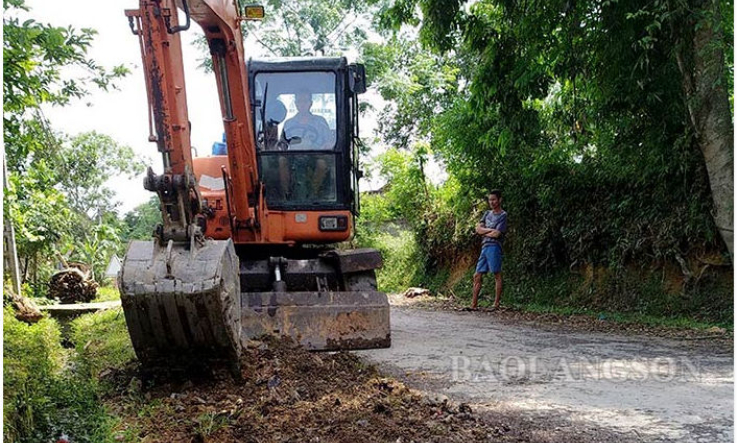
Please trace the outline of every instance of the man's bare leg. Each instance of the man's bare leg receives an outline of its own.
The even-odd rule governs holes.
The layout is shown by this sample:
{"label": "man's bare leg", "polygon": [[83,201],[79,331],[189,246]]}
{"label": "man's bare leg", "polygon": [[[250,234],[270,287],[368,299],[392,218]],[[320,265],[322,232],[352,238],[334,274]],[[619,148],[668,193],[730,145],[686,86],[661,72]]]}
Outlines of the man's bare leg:
{"label": "man's bare leg", "polygon": [[472,302],[471,309],[477,309],[478,299],[481,290],[482,284],[482,273],[475,273],[473,279],[473,297]]}
{"label": "man's bare leg", "polygon": [[503,273],[499,272],[494,274],[495,278],[495,295],[494,308],[499,308],[500,306],[500,302],[502,291],[502,274]]}

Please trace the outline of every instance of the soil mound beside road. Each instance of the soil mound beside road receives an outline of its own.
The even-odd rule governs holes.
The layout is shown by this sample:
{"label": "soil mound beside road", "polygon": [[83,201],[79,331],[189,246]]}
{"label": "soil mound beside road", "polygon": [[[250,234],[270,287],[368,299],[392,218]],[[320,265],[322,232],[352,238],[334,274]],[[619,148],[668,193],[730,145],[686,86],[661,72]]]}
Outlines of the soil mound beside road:
{"label": "soil mound beside road", "polygon": [[113,385],[113,393],[105,400],[112,413],[122,418],[118,439],[152,442],[222,442],[279,441],[324,442],[366,441],[421,442],[518,441],[513,435],[506,436],[511,427],[501,423],[495,425],[480,419],[468,405],[425,397],[396,380],[383,377],[376,369],[350,353],[310,353],[286,339],[266,338],[251,342],[245,352],[242,371],[245,380],[238,384],[224,371],[193,381],[166,382],[154,381],[152,386],[142,388],[134,366],[123,372],[108,374],[104,380]]}

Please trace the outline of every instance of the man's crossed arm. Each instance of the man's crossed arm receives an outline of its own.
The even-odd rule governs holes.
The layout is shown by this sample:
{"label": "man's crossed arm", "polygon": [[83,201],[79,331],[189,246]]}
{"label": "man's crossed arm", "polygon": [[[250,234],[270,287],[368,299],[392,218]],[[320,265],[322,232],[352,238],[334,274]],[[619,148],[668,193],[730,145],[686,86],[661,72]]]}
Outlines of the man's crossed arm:
{"label": "man's crossed arm", "polygon": [[481,222],[477,225],[476,229],[476,233],[484,237],[497,238],[501,235],[501,231],[500,231],[496,229],[489,228],[485,228]]}

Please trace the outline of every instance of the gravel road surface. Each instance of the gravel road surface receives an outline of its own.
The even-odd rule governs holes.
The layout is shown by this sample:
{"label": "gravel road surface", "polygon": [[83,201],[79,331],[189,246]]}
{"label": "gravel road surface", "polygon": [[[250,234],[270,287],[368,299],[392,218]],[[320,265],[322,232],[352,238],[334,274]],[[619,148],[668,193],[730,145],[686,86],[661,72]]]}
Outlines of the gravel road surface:
{"label": "gravel road surface", "polygon": [[[531,423],[540,422],[563,428],[604,429],[626,441],[733,442],[733,349],[703,339],[679,340],[648,336],[576,331],[509,322],[492,314],[432,310],[392,306],[392,348],[358,352],[387,371],[402,377],[415,387],[433,394],[447,396],[452,400],[469,402],[478,412],[494,414],[513,414],[528,417]],[[595,431],[592,441],[603,439]]]}

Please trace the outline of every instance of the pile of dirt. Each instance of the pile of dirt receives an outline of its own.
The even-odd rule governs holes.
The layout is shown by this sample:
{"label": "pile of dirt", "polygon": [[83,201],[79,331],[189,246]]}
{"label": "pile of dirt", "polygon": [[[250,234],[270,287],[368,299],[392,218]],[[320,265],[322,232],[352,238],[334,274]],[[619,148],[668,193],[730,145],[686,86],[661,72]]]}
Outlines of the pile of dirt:
{"label": "pile of dirt", "polygon": [[266,338],[251,342],[242,361],[243,382],[236,382],[224,369],[203,379],[173,382],[154,381],[152,386],[141,387],[141,381],[131,371],[108,374],[104,380],[114,386],[114,393],[104,400],[110,411],[122,418],[118,438],[149,442],[293,442],[343,442],[348,441],[435,442],[502,441],[518,440],[512,435],[507,436],[510,427],[499,422],[493,425],[481,419],[467,404],[429,398],[397,381],[383,376],[351,353],[310,353],[287,339]]}

